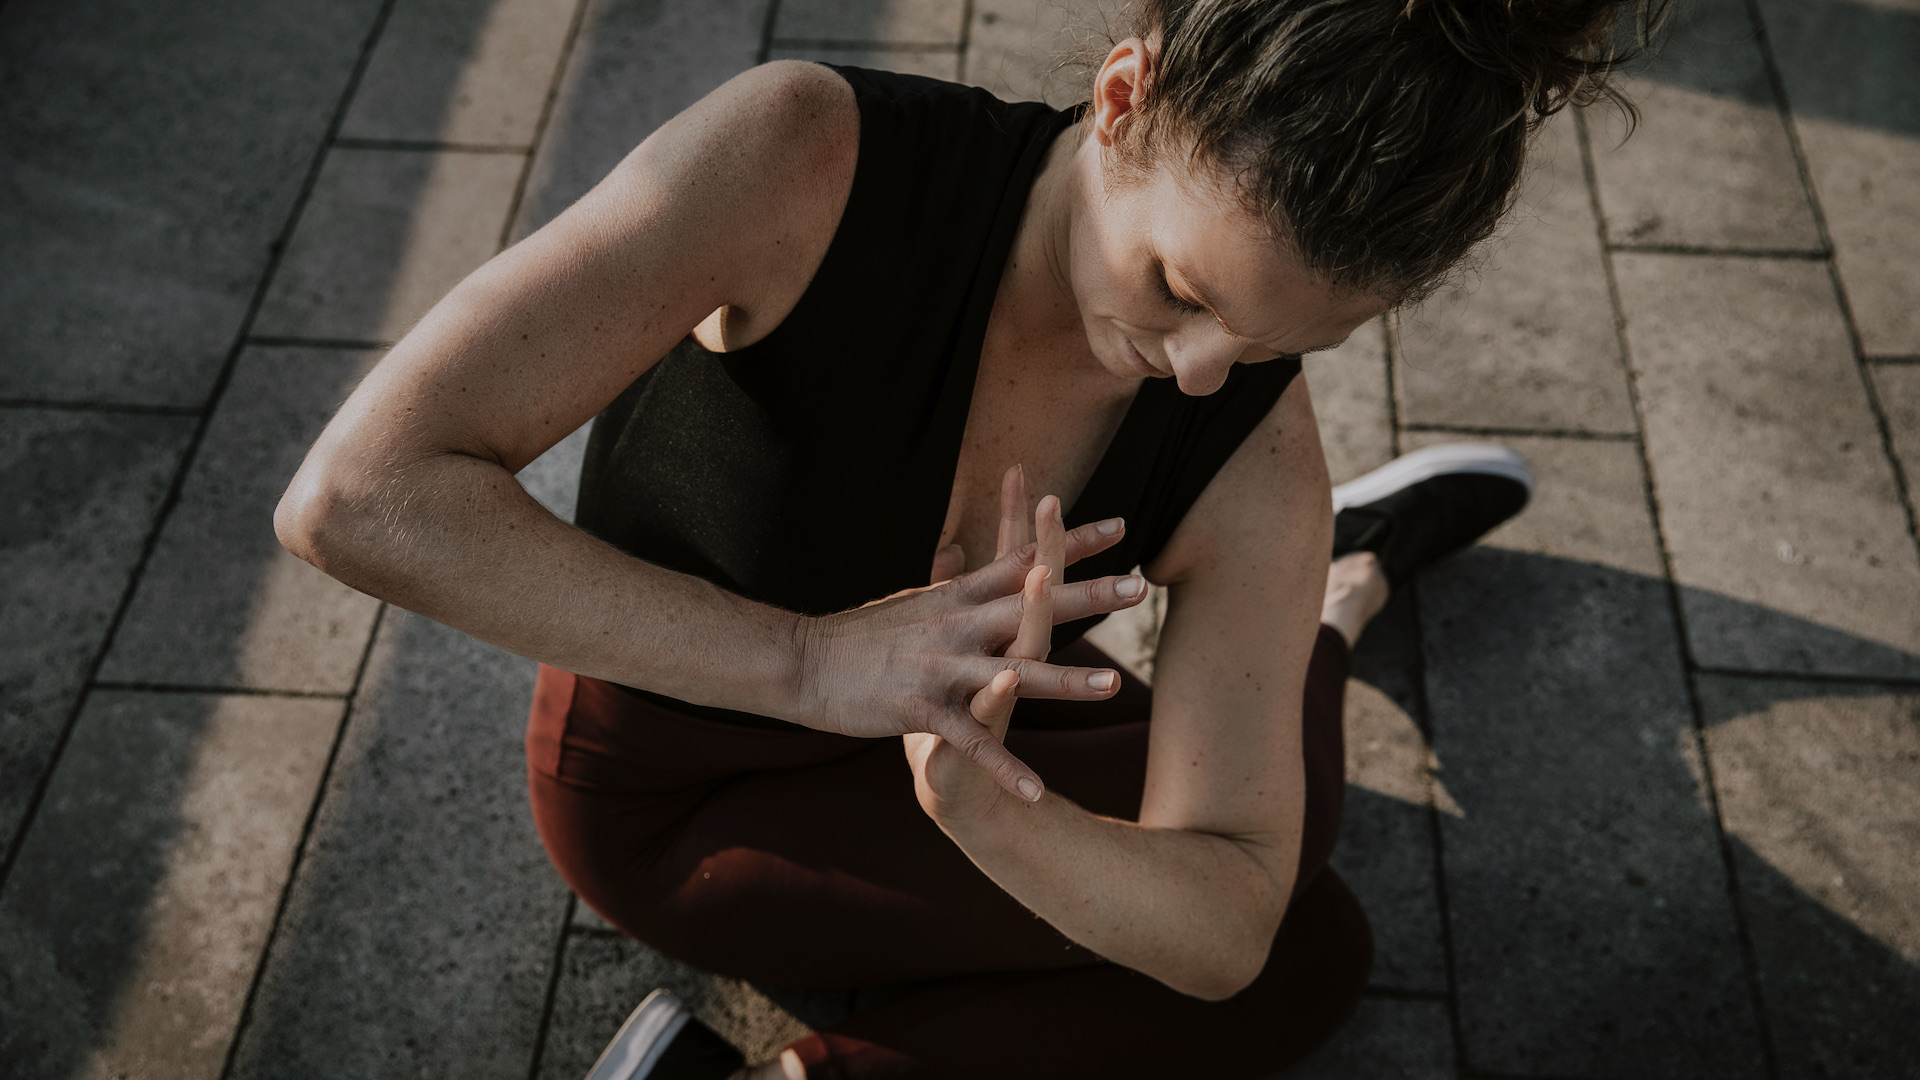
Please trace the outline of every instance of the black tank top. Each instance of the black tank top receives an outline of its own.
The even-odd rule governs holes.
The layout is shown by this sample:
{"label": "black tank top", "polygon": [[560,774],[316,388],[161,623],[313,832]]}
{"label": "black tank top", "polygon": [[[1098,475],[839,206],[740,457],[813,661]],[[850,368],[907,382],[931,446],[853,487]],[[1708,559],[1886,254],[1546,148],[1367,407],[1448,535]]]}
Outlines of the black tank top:
{"label": "black tank top", "polygon": [[[1032,183],[1053,139],[1073,124],[1076,114],[1036,103],[1006,104],[981,90],[913,76],[835,67],[855,91],[860,121],[858,164],[843,217],[818,270],[789,316],[760,342],[722,355],[686,339],[610,404],[592,427],[575,516],[580,526],[633,556],[700,577],[753,600],[811,616],[841,611],[925,583],[945,520],[988,318]],[[1235,366],[1222,388],[1207,397],[1184,396],[1171,378],[1144,380],[1105,454],[1065,518],[1069,527],[1119,515],[1129,524],[1121,544],[1070,569],[1072,579],[1123,573],[1156,557],[1206,485],[1299,373],[1298,360]],[[661,699],[673,707],[734,722],[765,723],[767,719]],[[1057,628],[1056,648],[1078,639],[1098,618]]]}

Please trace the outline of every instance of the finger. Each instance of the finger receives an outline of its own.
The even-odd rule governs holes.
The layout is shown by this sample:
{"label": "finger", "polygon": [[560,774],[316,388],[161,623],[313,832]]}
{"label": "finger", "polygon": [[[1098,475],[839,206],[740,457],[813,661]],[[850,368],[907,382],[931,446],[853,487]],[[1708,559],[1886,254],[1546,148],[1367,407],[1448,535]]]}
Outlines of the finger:
{"label": "finger", "polygon": [[1028,802],[1037,802],[1045,787],[1035,772],[1015,757],[987,727],[954,710],[947,714],[948,718],[936,733],[988,772],[1004,789]]}
{"label": "finger", "polygon": [[1049,567],[1053,572],[1052,580],[1056,583],[1065,581],[1064,571],[1066,566],[1066,534],[1061,503],[1057,496],[1050,495],[1042,498],[1035,512],[1036,556],[1037,564]]}
{"label": "finger", "polygon": [[[962,598],[972,603],[983,603],[1016,593],[1023,585],[1026,572],[1036,563],[1037,546],[1030,543],[957,580]],[[1067,532],[1064,564],[1069,565],[1112,547],[1125,536],[1124,519],[1110,518],[1078,527]]]}
{"label": "finger", "polygon": [[1052,618],[1055,625],[1122,610],[1140,603],[1147,593],[1147,583],[1138,575],[1113,576],[1054,586],[1052,590]]}
{"label": "finger", "polygon": [[1048,566],[1034,566],[1028,573],[1021,597],[1019,626],[1013,643],[1006,651],[1005,656],[1034,660],[1044,660],[1050,651],[1051,633],[1054,624],[1052,596],[1048,584],[1053,572]]}
{"label": "finger", "polygon": [[1016,463],[1004,473],[1001,494],[1001,511],[996,558],[1000,558],[1030,542],[1026,524],[1027,508],[1023,467]]}
{"label": "finger", "polygon": [[963,548],[957,543],[941,548],[935,555],[930,576],[930,584],[938,584],[954,578],[965,572],[965,554]]}
{"label": "finger", "polygon": [[[1019,675],[1018,696],[1025,698],[1096,701],[1110,698],[1120,687],[1120,678],[1115,669],[1051,665],[1045,662],[1010,658],[983,658],[983,663],[994,665],[999,669],[1013,670]],[[983,685],[990,677],[988,668],[977,676]]]}
{"label": "finger", "polygon": [[1003,739],[1010,721],[1011,713],[1018,699],[1017,689],[1019,682],[1018,672],[1003,669],[970,701],[969,712],[976,721],[987,727],[996,738]]}

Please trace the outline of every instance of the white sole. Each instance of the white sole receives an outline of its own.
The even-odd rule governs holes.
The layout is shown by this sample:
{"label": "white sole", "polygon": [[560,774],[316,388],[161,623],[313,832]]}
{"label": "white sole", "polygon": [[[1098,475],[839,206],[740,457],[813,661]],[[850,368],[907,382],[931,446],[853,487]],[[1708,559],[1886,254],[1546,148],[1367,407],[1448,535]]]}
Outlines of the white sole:
{"label": "white sole", "polygon": [[654,990],[629,1016],[588,1074],[587,1080],[637,1080],[649,1074],[688,1020],[690,1013],[677,997],[665,990]]}
{"label": "white sole", "polygon": [[1336,513],[1349,507],[1369,504],[1420,482],[1444,475],[1466,473],[1500,476],[1524,484],[1530,499],[1534,491],[1534,478],[1524,458],[1508,447],[1487,443],[1451,443],[1429,447],[1404,455],[1381,467],[1333,489],[1333,507]]}

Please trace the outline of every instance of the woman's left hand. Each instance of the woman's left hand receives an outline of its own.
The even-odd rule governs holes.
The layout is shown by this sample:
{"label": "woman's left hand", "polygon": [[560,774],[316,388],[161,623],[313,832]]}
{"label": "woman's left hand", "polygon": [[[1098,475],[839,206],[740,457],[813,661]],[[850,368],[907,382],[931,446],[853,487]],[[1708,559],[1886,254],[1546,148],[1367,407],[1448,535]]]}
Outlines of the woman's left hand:
{"label": "woman's left hand", "polygon": [[[937,735],[916,732],[903,737],[920,805],[937,822],[986,818],[1003,804],[1017,804],[985,769]],[[1003,653],[1008,657],[1044,661],[1049,654],[1053,621],[1053,587],[1058,584],[1065,565],[1066,535],[1060,499],[1047,495],[1036,507],[1033,520],[1038,542],[1037,558],[1024,583],[1020,608],[1020,622],[1015,641]],[[1019,675],[1011,669],[998,673],[970,702],[970,715],[1003,742],[1018,695]],[[1029,542],[1024,481],[1018,466],[1008,471],[1003,482],[997,558]],[[964,554],[952,546],[937,555],[933,576],[936,582],[956,566],[964,567]]]}

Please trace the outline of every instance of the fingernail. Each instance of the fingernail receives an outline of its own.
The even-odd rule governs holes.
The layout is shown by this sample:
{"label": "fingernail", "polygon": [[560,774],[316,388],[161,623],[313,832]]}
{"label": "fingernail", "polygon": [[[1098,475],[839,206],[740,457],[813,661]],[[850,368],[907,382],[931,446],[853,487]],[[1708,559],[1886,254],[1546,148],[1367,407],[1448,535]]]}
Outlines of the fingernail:
{"label": "fingernail", "polygon": [[1112,689],[1116,685],[1117,677],[1112,671],[1102,671],[1089,676],[1089,685],[1095,690],[1104,692]]}
{"label": "fingernail", "polygon": [[1120,531],[1122,524],[1122,519],[1116,518],[1111,518],[1099,522],[1096,527],[1098,532],[1103,535],[1113,535]]}
{"label": "fingernail", "polygon": [[1042,793],[1042,789],[1038,782],[1031,778],[1021,778],[1016,785],[1022,797],[1031,803],[1038,801]]}
{"label": "fingernail", "polygon": [[1116,584],[1116,592],[1123,598],[1133,598],[1139,596],[1144,591],[1145,585],[1144,580],[1136,575],[1130,575],[1120,579]]}

